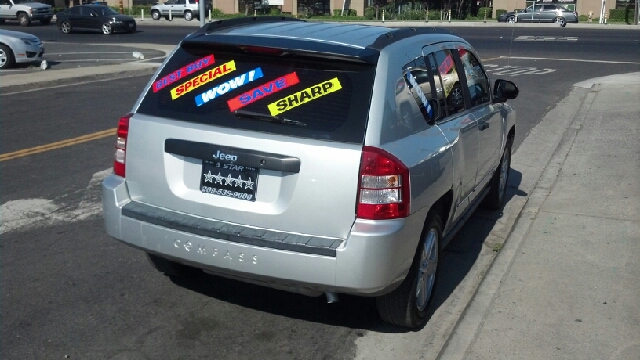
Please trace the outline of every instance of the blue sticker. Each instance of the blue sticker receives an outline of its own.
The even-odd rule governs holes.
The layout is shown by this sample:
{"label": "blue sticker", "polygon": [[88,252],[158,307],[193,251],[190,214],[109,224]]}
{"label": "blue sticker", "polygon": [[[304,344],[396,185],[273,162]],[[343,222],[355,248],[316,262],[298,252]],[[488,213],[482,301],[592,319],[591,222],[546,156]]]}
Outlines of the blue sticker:
{"label": "blue sticker", "polygon": [[232,90],[244,85],[255,80],[263,77],[263,73],[260,67],[257,68],[246,73],[238,76],[223,83],[195,97],[195,101],[197,106],[201,106],[209,101],[214,99],[218,96],[223,95],[227,93]]}
{"label": "blue sticker", "polygon": [[430,118],[433,118],[433,110],[430,104],[422,90],[418,84],[414,76],[409,72],[407,72],[406,75],[407,80],[410,85],[411,85],[412,91],[416,91],[415,92],[418,97],[422,102],[424,107],[426,110]]}

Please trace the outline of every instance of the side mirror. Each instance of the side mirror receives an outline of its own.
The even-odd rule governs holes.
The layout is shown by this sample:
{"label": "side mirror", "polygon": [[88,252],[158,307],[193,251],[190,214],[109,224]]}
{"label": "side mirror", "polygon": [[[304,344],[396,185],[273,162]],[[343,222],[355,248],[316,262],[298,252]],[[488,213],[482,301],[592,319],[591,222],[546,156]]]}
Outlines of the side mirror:
{"label": "side mirror", "polygon": [[495,81],[493,92],[493,103],[501,103],[505,102],[509,99],[514,99],[518,96],[519,92],[518,87],[511,81],[501,79]]}

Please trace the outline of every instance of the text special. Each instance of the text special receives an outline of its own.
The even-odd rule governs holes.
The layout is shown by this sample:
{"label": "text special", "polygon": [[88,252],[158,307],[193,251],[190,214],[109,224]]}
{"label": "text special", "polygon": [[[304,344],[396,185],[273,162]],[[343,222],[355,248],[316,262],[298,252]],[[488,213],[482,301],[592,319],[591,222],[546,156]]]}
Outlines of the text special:
{"label": "text special", "polygon": [[184,83],[172,89],[171,90],[171,95],[174,100],[183,95],[205,84],[231,72],[236,70],[235,62],[236,61],[232,60],[191,79]]}
{"label": "text special", "polygon": [[214,55],[209,55],[209,56],[199,59],[173,72],[154,82],[153,87],[153,91],[156,92],[188,75],[189,75],[201,69],[205,68],[214,64]]}
{"label": "text special", "polygon": [[258,100],[291,86],[300,83],[296,73],[293,72],[250,90],[232,99],[227,101],[229,107],[232,112],[237,110]]}
{"label": "text special", "polygon": [[296,107],[342,89],[341,85],[337,77],[332,79],[307,88],[286,97],[268,105],[271,115],[275,116]]}
{"label": "text special", "polygon": [[195,101],[198,107],[216,98],[217,96],[226,94],[226,93],[243,85],[263,77],[263,73],[260,67],[257,68],[227,81],[195,97]]}

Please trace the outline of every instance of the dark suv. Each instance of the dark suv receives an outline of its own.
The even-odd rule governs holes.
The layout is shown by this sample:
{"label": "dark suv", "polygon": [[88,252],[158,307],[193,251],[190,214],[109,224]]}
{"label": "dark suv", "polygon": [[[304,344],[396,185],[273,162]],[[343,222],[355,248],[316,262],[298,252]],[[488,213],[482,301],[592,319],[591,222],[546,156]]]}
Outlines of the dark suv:
{"label": "dark suv", "polygon": [[338,293],[375,297],[381,318],[390,323],[413,328],[423,325],[436,282],[440,251],[480,203],[491,209],[500,209],[504,199],[515,130],[515,111],[505,102],[519,93],[511,81],[497,80],[492,87],[479,58],[468,42],[443,30],[387,27],[302,21],[289,18],[249,17],[211,22],[184,39],[152,78],[132,110],[119,121],[113,174],[103,182],[103,202],[106,230],[111,236],[147,252],[154,267],[171,276],[187,275],[195,268],[231,278],[313,296],[325,293],[329,301],[335,301]]}

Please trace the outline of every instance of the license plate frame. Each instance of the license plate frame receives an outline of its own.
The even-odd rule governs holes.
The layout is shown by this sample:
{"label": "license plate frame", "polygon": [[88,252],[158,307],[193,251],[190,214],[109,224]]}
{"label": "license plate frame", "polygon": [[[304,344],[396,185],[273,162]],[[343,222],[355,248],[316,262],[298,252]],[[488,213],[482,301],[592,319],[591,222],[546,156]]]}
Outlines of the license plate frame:
{"label": "license plate frame", "polygon": [[213,161],[203,160],[202,164],[200,180],[200,191],[203,193],[234,198],[240,200],[250,201],[254,202],[256,199],[257,184],[259,175],[259,169],[231,163],[223,161]]}

